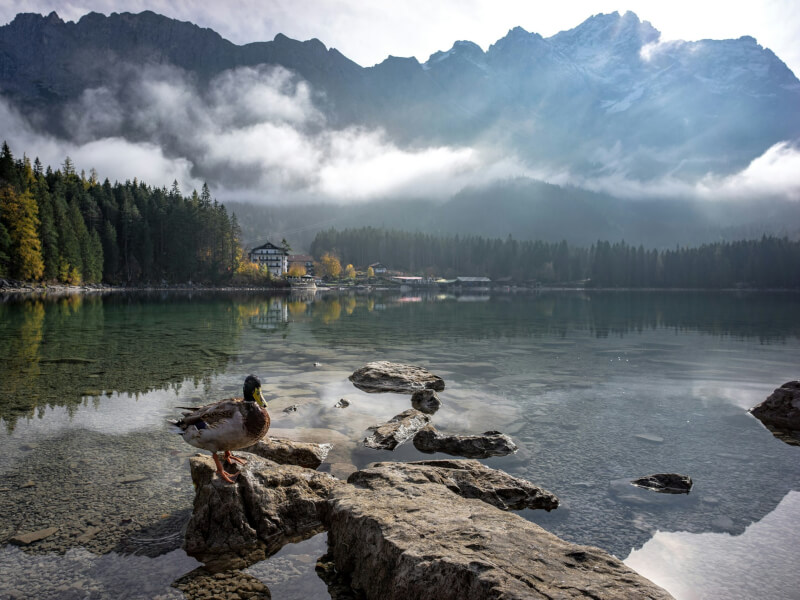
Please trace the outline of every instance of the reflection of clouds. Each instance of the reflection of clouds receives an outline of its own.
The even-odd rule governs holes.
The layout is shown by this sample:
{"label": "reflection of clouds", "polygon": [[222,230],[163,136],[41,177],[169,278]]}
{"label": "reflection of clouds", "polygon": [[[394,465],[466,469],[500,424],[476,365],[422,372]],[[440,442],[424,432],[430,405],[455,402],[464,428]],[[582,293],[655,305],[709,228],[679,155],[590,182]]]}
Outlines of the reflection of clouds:
{"label": "reflection of clouds", "polygon": [[797,516],[800,512],[800,492],[790,491],[775,509],[760,521],[749,526],[741,536],[732,536],[726,533],[712,533],[694,534],[683,532],[659,532],[639,550],[633,550],[625,560],[625,564],[669,591],[678,600],[693,600],[723,598],[728,600],[760,598],[796,598],[800,585],[800,571],[797,567],[797,553],[789,551],[775,551],[775,540],[795,537],[797,533]]}
{"label": "reflection of clouds", "polygon": [[[6,546],[0,549],[0,597],[52,598],[112,598],[149,599],[157,596],[164,599],[183,599],[183,594],[171,588],[171,583],[181,575],[197,567],[200,563],[189,557],[180,549],[155,558],[111,553],[99,556],[82,549],[72,549],[63,554],[30,555],[12,546]],[[16,596],[10,594],[15,590],[22,595]],[[67,589],[61,589],[63,583]]]}
{"label": "reflection of clouds", "polygon": [[781,385],[777,381],[775,386],[765,385],[761,383],[746,381],[736,381],[738,382],[705,380],[693,382],[691,393],[692,397],[697,398],[705,407],[717,405],[721,402],[743,409],[748,410],[763,400],[771,393],[773,388]]}
{"label": "reflection of clouds", "polygon": [[172,391],[159,390],[136,396],[124,394],[115,394],[109,397],[103,396],[86,397],[79,406],[67,408],[62,406],[48,407],[38,412],[36,417],[17,421],[12,438],[25,439],[30,435],[36,436],[53,434],[72,429],[87,429],[101,433],[108,433],[120,435],[147,428],[161,431],[166,418],[171,414],[178,415],[171,407],[175,404],[176,393]]}

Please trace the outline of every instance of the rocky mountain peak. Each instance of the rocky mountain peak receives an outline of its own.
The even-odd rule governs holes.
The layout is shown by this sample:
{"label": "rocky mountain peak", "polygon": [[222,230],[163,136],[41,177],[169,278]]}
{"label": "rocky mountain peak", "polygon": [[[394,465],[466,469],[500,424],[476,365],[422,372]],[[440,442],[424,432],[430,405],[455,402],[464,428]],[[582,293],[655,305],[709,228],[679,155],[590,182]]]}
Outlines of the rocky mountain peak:
{"label": "rocky mountain peak", "polygon": [[594,51],[604,47],[627,48],[637,51],[647,44],[660,40],[660,32],[647,21],[641,21],[636,14],[630,11],[621,16],[617,11],[609,14],[598,14],[589,18],[575,28],[558,33],[549,39],[560,47],[573,50],[588,49]]}

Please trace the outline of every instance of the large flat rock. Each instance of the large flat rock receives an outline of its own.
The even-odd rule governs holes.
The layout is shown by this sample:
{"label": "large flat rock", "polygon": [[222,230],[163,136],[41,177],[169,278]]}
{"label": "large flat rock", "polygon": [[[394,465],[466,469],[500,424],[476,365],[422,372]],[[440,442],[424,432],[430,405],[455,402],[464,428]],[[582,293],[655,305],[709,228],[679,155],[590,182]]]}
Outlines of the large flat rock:
{"label": "large flat rock", "polygon": [[386,361],[375,361],[367,364],[350,375],[349,379],[355,386],[364,391],[372,393],[391,392],[412,394],[418,391],[426,389],[441,391],[446,387],[442,378],[433,374],[421,367]]}
{"label": "large flat rock", "polygon": [[559,501],[555,495],[525,480],[513,476],[503,471],[488,467],[476,460],[433,460],[404,463],[398,462],[385,462],[373,463],[370,467],[352,474],[348,479],[348,483],[360,487],[370,488],[374,486],[380,488],[389,486],[401,490],[408,484],[434,484],[445,488],[455,494],[468,499],[477,499],[503,510],[542,509],[549,511],[558,507]]}
{"label": "large flat rock", "polygon": [[349,486],[338,486],[331,492],[326,519],[329,533],[329,551],[339,575],[349,578],[350,586],[368,600],[423,600],[575,598],[644,600],[672,598],[667,592],[651,583],[602,550],[568,543],[517,515],[505,512],[481,500],[463,498],[438,482],[432,481],[416,467],[404,467],[398,463],[384,463],[351,475]]}

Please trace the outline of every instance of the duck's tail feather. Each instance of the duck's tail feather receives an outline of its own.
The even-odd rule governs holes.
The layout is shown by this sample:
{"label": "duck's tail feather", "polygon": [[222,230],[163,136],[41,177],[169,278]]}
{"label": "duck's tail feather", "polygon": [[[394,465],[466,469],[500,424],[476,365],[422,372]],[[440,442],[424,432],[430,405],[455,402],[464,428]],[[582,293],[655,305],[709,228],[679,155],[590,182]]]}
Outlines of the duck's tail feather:
{"label": "duck's tail feather", "polygon": [[169,431],[172,433],[180,434],[181,435],[185,433],[184,424],[183,420],[166,420],[170,424]]}

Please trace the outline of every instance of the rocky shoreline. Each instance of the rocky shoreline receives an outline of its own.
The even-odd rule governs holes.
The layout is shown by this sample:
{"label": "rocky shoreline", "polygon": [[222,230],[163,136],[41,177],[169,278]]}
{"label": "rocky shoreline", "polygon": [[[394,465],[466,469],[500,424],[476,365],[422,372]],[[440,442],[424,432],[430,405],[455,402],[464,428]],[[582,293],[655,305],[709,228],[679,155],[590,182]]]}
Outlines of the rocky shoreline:
{"label": "rocky shoreline", "polygon": [[225,292],[267,291],[272,292],[290,292],[289,286],[218,286],[191,282],[178,284],[145,284],[133,286],[125,286],[100,283],[94,283],[74,285],[62,284],[49,284],[19,281],[0,278],[0,295],[69,295],[81,293],[138,292],[162,292],[173,291],[190,292],[194,291]]}
{"label": "rocky shoreline", "polygon": [[[530,483],[469,459],[404,463],[392,462],[375,463],[352,474],[346,481],[297,465],[284,465],[250,454],[234,485],[217,478],[214,463],[208,455],[198,455],[189,460],[196,492],[193,514],[186,528],[184,550],[206,565],[195,576],[214,582],[213,573],[224,573],[220,581],[277,552],[286,543],[302,540],[322,531],[328,531],[328,551],[318,566],[334,597],[347,597],[342,590],[362,599],[517,599],[587,597],[593,598],[668,599],[670,595],[601,549],[569,543],[509,511],[525,508],[553,510],[559,500],[551,493]],[[184,579],[175,585],[186,586]]]}
{"label": "rocky shoreline", "polygon": [[[670,595],[601,549],[569,543],[510,511],[523,509],[556,510],[560,501],[550,491],[469,458],[410,462],[376,462],[349,475],[346,481],[317,470],[333,446],[266,439],[244,450],[247,461],[232,485],[219,478],[210,455],[196,455],[189,460],[195,492],[194,511],[186,527],[183,549],[205,566],[174,585],[188,591],[191,581],[215,582],[213,574],[222,573],[221,581],[237,581],[236,573],[271,556],[287,543],[301,541],[326,530],[328,534],[328,552],[318,560],[317,570],[333,598],[376,600],[492,598],[514,599],[582,597],[671,599]],[[445,390],[444,380],[420,367],[382,361],[371,363],[353,373],[351,382],[364,391],[413,394],[411,403],[431,408],[430,414],[411,408],[372,429],[363,446],[391,451],[411,438],[421,451],[485,458],[517,452],[511,437],[492,430],[479,435],[442,435],[431,425],[432,415],[440,403],[434,392]]]}

